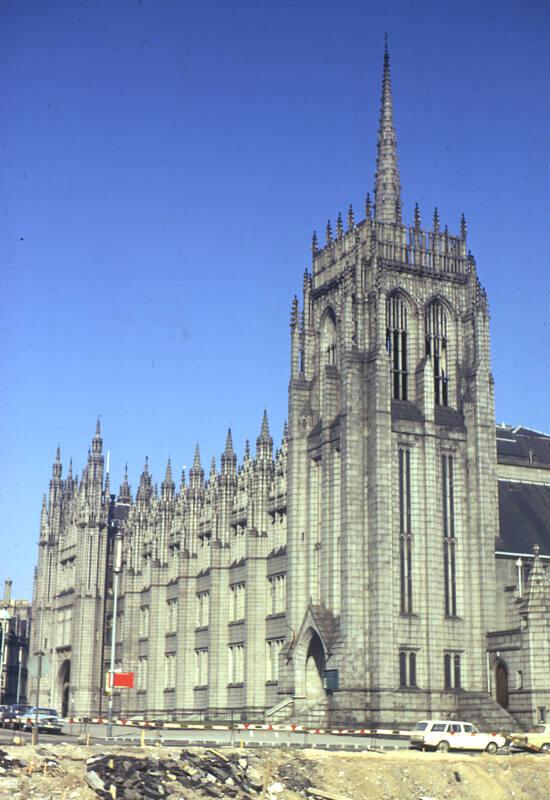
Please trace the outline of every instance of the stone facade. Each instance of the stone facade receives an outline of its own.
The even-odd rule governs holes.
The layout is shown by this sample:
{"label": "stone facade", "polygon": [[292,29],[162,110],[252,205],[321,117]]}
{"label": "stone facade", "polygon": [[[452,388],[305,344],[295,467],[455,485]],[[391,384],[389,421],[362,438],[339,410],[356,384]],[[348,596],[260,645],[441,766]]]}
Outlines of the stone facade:
{"label": "stone facade", "polygon": [[27,669],[31,615],[31,606],[28,600],[11,598],[11,583],[9,579],[5,581],[3,598],[0,608],[0,646],[1,650],[0,659],[0,705],[27,702]]}
{"label": "stone facade", "polygon": [[[464,217],[457,236],[441,229],[437,209],[430,229],[423,226],[416,206],[412,225],[403,224],[388,56],[385,52],[374,205],[367,196],[364,218],[357,222],[352,209],[327,230],[323,248],[314,235],[311,271],[305,271],[301,305],[295,297],[291,312],[291,368],[288,427],[275,454],[265,412],[253,456],[248,445],[238,467],[230,430],[219,469],[214,461],[206,479],[197,447],[188,482],[183,474],[177,491],[169,462],[158,493],[146,463],[134,501],[126,475],[117,496],[112,495],[104,467],[99,423],[82,479],[63,477],[59,452],[43,508],[34,601],[33,646],[50,652],[54,662],[47,701],[67,714],[86,715],[106,710],[102,689],[112,629],[112,550],[116,531],[123,535],[124,562],[116,625],[116,666],[136,673],[135,687],[115,695],[117,713],[181,719],[200,716],[347,721],[409,724],[424,716],[458,714],[470,698],[483,699],[486,718],[504,707],[501,652],[512,634],[499,629],[508,590],[509,558],[495,559],[495,541],[499,534],[499,505],[488,304],[467,245]],[[514,710],[526,724],[550,706],[548,601],[550,580],[538,554],[523,595],[507,608],[522,657],[522,679],[533,689]],[[526,613],[530,619],[527,636],[520,631]]]}

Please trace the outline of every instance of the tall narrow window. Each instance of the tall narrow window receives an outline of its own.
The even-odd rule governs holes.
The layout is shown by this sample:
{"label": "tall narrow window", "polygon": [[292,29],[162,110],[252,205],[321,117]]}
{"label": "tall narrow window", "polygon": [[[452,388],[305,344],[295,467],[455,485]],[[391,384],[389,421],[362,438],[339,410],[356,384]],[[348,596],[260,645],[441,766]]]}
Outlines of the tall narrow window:
{"label": "tall narrow window", "polygon": [[457,616],[456,565],[456,546],[455,531],[454,498],[453,456],[449,454],[442,454],[442,494],[443,516],[443,537],[445,604],[445,616]]}
{"label": "tall narrow window", "polygon": [[333,311],[329,310],[326,314],[323,321],[321,339],[322,363],[328,365],[337,366],[337,333],[336,322]]}
{"label": "tall narrow window", "polygon": [[400,553],[400,598],[401,614],[411,614],[413,610],[412,561],[412,536],[411,513],[411,499],[410,450],[399,448],[399,495]]}
{"label": "tall narrow window", "polygon": [[388,298],[386,306],[386,322],[387,326],[386,337],[386,347],[391,356],[392,376],[392,393],[393,399],[408,400],[407,338],[407,309],[402,297],[397,293]]}
{"label": "tall narrow window", "polygon": [[399,653],[399,682],[400,688],[417,688],[416,669],[416,651],[402,650]]}
{"label": "tall narrow window", "polygon": [[449,652],[444,654],[444,684],[446,689],[461,689],[461,655],[458,653],[453,653]]}
{"label": "tall narrow window", "polygon": [[425,320],[426,355],[431,356],[434,374],[434,389],[436,405],[448,406],[448,347],[447,324],[447,315],[442,305],[436,301],[427,308]]}

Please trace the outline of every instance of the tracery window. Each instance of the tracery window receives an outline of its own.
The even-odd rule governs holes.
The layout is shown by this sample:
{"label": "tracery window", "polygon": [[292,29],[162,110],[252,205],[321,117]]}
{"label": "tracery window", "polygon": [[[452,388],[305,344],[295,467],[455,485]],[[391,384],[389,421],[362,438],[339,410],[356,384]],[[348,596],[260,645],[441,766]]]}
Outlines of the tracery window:
{"label": "tracery window", "polygon": [[425,324],[425,338],[426,354],[431,357],[434,375],[434,383],[435,405],[448,406],[448,385],[449,381],[448,368],[448,326],[447,315],[441,303],[436,301],[431,304],[426,311]]}
{"label": "tracery window", "polygon": [[393,294],[388,299],[386,305],[386,348],[391,357],[392,379],[392,393],[393,399],[408,400],[407,334],[407,307],[401,295]]}

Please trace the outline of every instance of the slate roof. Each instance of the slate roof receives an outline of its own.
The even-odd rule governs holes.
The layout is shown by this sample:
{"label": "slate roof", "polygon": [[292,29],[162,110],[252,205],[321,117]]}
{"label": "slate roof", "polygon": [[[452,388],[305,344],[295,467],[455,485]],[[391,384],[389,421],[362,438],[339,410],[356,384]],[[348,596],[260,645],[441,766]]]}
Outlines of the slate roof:
{"label": "slate roof", "polygon": [[[539,483],[499,480],[499,502],[500,534],[496,542],[496,549],[508,552],[531,553],[535,544],[539,544],[542,554],[550,556],[550,486]],[[497,459],[499,463],[525,467],[525,480],[530,480],[530,469],[541,468],[550,469],[550,436],[522,426],[498,425],[496,429]]]}
{"label": "slate roof", "polygon": [[500,534],[496,542],[496,550],[523,553],[532,553],[534,544],[540,544],[541,554],[550,556],[550,486],[505,481],[499,480],[499,502]]}
{"label": "slate roof", "polygon": [[500,463],[541,466],[550,466],[550,436],[521,426],[515,427],[502,425],[496,427],[497,456]]}

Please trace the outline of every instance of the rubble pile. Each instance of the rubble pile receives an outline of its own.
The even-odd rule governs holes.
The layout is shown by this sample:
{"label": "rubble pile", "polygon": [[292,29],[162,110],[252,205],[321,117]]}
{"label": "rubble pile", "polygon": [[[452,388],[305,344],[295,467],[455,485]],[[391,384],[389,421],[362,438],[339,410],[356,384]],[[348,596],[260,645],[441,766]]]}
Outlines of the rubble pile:
{"label": "rubble pile", "polygon": [[267,798],[276,798],[285,788],[280,782],[270,780],[269,772],[264,776],[249,763],[249,759],[238,754],[224,755],[213,749],[200,753],[183,750],[179,761],[174,759],[110,755],[98,756],[88,759],[86,778],[88,784],[98,796],[105,799],[138,800],[142,798],[164,798],[170,796],[206,798],[235,798],[239,800],[255,800],[261,795]]}
{"label": "rubble pile", "polygon": [[0,749],[0,776],[4,776],[11,773],[15,769],[21,768],[27,765],[26,763],[15,758],[10,756],[6,751]]}

